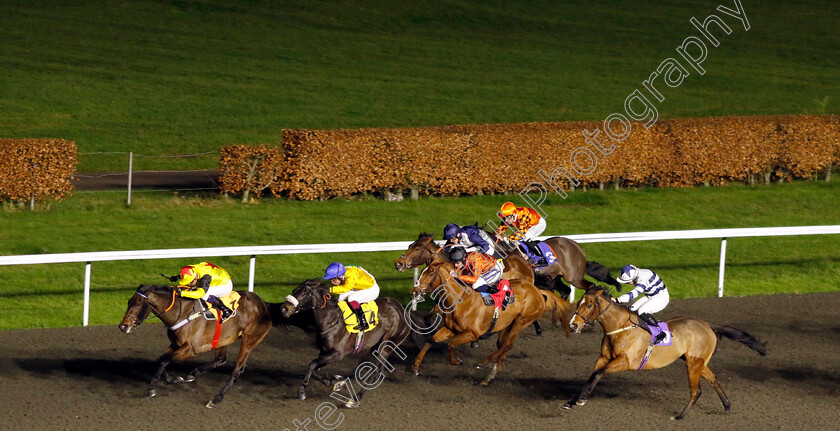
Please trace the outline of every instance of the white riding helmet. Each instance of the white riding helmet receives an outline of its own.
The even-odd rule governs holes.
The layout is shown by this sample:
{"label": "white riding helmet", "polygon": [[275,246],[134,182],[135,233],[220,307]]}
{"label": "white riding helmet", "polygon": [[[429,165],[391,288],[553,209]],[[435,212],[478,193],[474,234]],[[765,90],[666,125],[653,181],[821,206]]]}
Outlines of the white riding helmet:
{"label": "white riding helmet", "polygon": [[616,280],[622,284],[629,284],[633,282],[636,278],[638,274],[638,268],[632,265],[626,265],[621,269],[621,273]]}

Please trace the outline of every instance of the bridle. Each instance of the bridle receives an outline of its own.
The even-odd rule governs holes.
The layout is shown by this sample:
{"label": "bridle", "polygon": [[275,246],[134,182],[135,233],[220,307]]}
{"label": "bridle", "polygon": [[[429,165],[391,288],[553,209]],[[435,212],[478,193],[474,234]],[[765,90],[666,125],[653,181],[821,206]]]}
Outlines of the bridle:
{"label": "bridle", "polygon": [[[168,307],[164,310],[162,312],[158,310],[156,306],[149,301],[149,296],[139,291],[140,290],[135,291],[135,295],[142,297],[144,299],[142,307],[138,313],[132,325],[136,327],[142,324],[150,314],[154,314],[157,318],[163,320],[160,315],[167,312],[174,306],[176,294],[175,290],[173,288],[173,294],[172,301]],[[183,301],[179,301],[179,306],[178,317],[183,313]]]}
{"label": "bridle", "polygon": [[[329,293],[321,294],[316,294],[312,286],[307,284],[303,286],[303,287],[307,293],[307,297],[313,298],[313,304],[312,309],[321,309],[325,308],[331,296]],[[287,303],[289,303],[294,306],[294,311],[297,312],[301,310],[299,307],[301,301],[296,297],[292,295],[288,295],[285,299]],[[323,302],[318,308],[319,301],[318,300],[319,296]]]}
{"label": "bridle", "polygon": [[[428,247],[428,242],[422,246],[418,245],[408,248],[416,248],[421,250],[409,263],[409,268],[415,268],[431,260],[434,254]],[[421,261],[420,258],[426,255],[427,252],[429,254],[428,258],[423,258]],[[429,237],[428,241],[431,241],[432,237]],[[401,257],[405,257],[405,252]]]}
{"label": "bridle", "polygon": [[608,301],[607,307],[601,307],[601,301],[596,300],[595,304],[600,310],[596,316],[590,320],[587,319],[576,310],[573,316],[578,316],[584,321],[583,326],[587,326],[592,324],[598,320],[602,314],[608,310],[613,304],[613,301]]}

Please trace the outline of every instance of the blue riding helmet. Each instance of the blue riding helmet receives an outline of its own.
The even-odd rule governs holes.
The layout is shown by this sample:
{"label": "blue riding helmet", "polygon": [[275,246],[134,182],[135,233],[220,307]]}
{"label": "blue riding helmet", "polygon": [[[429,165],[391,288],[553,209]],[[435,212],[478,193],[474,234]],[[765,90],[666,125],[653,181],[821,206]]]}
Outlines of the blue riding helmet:
{"label": "blue riding helmet", "polygon": [[444,239],[447,241],[455,237],[460,233],[461,233],[461,228],[457,225],[453,223],[449,223],[444,229]]}
{"label": "blue riding helmet", "polygon": [[332,262],[327,268],[323,279],[327,280],[343,276],[346,272],[345,266],[338,262]]}

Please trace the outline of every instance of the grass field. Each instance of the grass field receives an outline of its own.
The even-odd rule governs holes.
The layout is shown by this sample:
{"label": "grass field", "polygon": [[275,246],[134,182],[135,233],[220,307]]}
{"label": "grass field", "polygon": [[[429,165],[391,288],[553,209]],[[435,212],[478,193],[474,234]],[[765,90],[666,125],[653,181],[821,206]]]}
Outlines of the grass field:
{"label": "grass field", "polygon": [[[216,195],[184,196],[158,193],[137,195],[128,209],[121,193],[80,193],[65,202],[55,203],[49,211],[5,211],[0,214],[0,255],[168,248],[413,240],[421,230],[440,234],[445,223],[484,223],[505,200],[514,196],[480,196],[460,198],[426,198],[416,201],[390,202],[374,199],[360,199],[305,202],[271,199],[249,206]],[[801,182],[768,186],[737,186],[684,189],[657,189],[575,192],[567,201],[553,195],[544,207],[548,215],[548,235],[657,230],[840,224],[840,183]],[[727,255],[726,295],[835,291],[840,283],[840,247],[836,235],[729,239]],[[84,263],[0,267],[3,288],[0,292],[0,329],[80,325],[81,321]],[[589,259],[601,262],[614,270],[627,263],[653,268],[663,277],[675,297],[715,296],[717,292],[719,239],[589,244],[583,245]],[[257,258],[255,290],[268,301],[277,302],[302,280],[320,276],[328,263],[338,260],[350,264],[360,264],[377,276],[386,294],[406,301],[412,274],[395,272],[392,262],[400,252],[261,256]],[[170,274],[194,260],[154,260],[93,263],[92,268],[91,324],[114,324],[121,318],[126,302],[139,283],[162,283],[159,272]],[[249,262],[248,256],[210,259],[230,271],[238,288],[246,288]]]}
{"label": "grass field", "polygon": [[[665,101],[658,105],[660,117],[816,113],[840,113],[839,78],[840,12],[833,0],[741,2],[751,26],[747,32],[737,20],[714,10],[720,4],[733,8],[732,0],[642,3],[630,1],[429,1],[419,4],[378,0],[337,1],[107,1],[0,1],[0,137],[55,137],[78,141],[80,152],[133,152],[146,155],[200,153],[233,144],[279,144],[282,128],[331,128],[394,127],[542,121],[599,120],[621,109],[624,99],[668,57],[678,57],[675,49],[686,37],[700,34],[688,21],[717,13],[733,30],[728,36],[715,28],[721,46],[709,47],[704,76],[693,71],[679,88],[665,88]],[[135,169],[214,168],[218,157],[210,156],[188,161],[147,158],[135,159]],[[125,170],[126,155],[81,155],[79,171]]]}

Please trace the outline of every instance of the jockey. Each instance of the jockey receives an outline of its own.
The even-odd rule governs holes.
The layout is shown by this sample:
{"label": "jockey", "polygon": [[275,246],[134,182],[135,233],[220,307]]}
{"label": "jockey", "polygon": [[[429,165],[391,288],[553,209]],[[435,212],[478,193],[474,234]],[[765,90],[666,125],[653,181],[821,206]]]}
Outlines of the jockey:
{"label": "jockey", "polygon": [[182,297],[197,299],[199,298],[211,304],[222,312],[222,319],[226,319],[232,314],[232,310],[223,304],[220,298],[227,296],[232,292],[233,288],[231,278],[227,272],[222,268],[207,262],[202,262],[182,267],[179,280],[177,280],[180,286],[187,286],[191,288],[180,293]]}
{"label": "jockey", "polygon": [[[618,303],[626,303],[643,294],[644,296],[629,306],[630,310],[636,312],[643,321],[649,326],[658,326],[658,321],[651,315],[662,310],[669,304],[669,293],[664,283],[658,275],[651,270],[638,268],[632,265],[626,265],[621,269],[621,273],[617,280],[621,284],[634,284],[635,288],[629,292],[622,295],[617,298]],[[665,337],[664,333],[660,332],[654,342],[654,344],[658,343]]]}
{"label": "jockey", "polygon": [[445,246],[455,244],[463,246],[467,252],[475,251],[479,251],[495,257],[496,251],[494,247],[494,242],[490,237],[488,233],[475,225],[469,225],[461,227],[453,223],[449,223],[444,229],[444,238],[446,242]]}
{"label": "jockey", "polygon": [[496,286],[502,278],[503,268],[501,262],[486,254],[479,252],[468,252],[462,247],[453,247],[449,253],[449,257],[456,268],[449,273],[455,279],[471,285],[475,291],[493,294],[498,291]]}
{"label": "jockey", "polygon": [[504,232],[508,226],[513,226],[517,231],[510,235],[510,240],[518,240],[528,246],[534,256],[541,256],[542,254],[534,242],[537,237],[541,235],[546,228],[546,223],[544,218],[540,216],[538,212],[528,207],[517,207],[511,202],[507,202],[502,205],[498,214],[503,221],[503,225],[499,228],[499,232]]}
{"label": "jockey", "polygon": [[353,266],[345,266],[337,262],[333,262],[327,268],[323,279],[329,280],[332,286],[330,291],[335,294],[339,294],[338,301],[346,301],[358,318],[359,324],[355,329],[362,331],[368,330],[369,326],[366,320],[360,304],[376,300],[380,292],[380,288],[373,276],[361,267]]}

